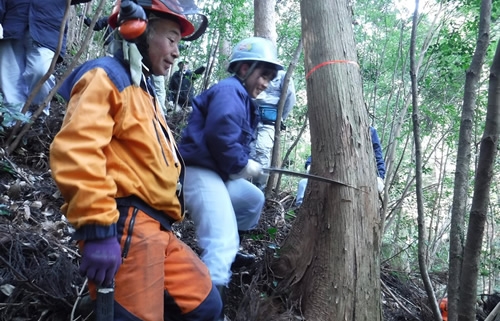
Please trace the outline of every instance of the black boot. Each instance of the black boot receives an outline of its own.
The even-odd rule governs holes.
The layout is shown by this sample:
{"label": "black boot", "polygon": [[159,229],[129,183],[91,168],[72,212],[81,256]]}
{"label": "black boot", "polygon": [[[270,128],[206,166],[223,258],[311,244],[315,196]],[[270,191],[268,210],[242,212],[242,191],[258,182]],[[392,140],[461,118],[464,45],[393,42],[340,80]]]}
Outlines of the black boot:
{"label": "black boot", "polygon": [[217,320],[215,321],[225,321],[225,316],[224,312],[226,297],[226,291],[227,287],[223,285],[217,285],[216,287],[218,290],[220,294],[222,303],[222,309],[221,314]]}
{"label": "black boot", "polygon": [[232,270],[236,270],[241,268],[244,267],[248,267],[254,264],[256,260],[256,259],[255,255],[251,254],[244,253],[240,251],[238,251],[232,264],[231,267]]}
{"label": "black boot", "polygon": [[[232,264],[231,267],[232,270],[237,270],[243,267],[248,267],[254,264],[256,260],[256,256],[252,254],[245,253],[240,250],[241,251],[238,251]],[[243,239],[243,235],[249,232],[243,231],[238,231],[240,243],[240,247]]]}

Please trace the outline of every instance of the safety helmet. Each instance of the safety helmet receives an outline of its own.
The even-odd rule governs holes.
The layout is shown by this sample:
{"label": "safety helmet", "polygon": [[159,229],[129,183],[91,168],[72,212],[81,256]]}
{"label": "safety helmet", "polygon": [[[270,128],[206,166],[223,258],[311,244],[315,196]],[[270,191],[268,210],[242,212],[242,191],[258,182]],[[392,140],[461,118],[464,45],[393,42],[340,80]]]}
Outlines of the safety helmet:
{"label": "safety helmet", "polygon": [[265,62],[275,66],[276,70],[283,70],[283,65],[277,60],[277,50],[273,43],[269,39],[258,37],[250,37],[239,42],[234,48],[230,58],[228,70],[230,72],[237,72],[233,69],[238,62],[250,61],[261,62]]}
{"label": "safety helmet", "polygon": [[[186,18],[185,14],[198,14],[197,9],[192,0],[117,0],[111,14],[108,19],[109,26],[114,29],[118,27],[119,32],[125,40],[132,40],[136,39],[143,34],[146,29],[148,18],[145,11],[152,13],[160,17],[169,16],[173,18],[180,24],[181,34],[182,38],[192,35],[195,31],[195,26]],[[205,31],[203,30],[200,35]]]}

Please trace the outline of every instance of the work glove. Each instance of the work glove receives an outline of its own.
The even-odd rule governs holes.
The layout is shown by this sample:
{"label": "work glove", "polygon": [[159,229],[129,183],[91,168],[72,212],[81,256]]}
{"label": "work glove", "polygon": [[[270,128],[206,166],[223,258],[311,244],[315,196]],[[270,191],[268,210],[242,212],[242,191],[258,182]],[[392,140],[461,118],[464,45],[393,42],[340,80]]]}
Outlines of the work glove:
{"label": "work glove", "polygon": [[92,281],[98,286],[108,286],[112,285],[114,277],[122,261],[120,245],[116,237],[105,238],[107,239],[88,240],[84,241],[81,263],[80,268],[80,273]]}
{"label": "work glove", "polygon": [[311,165],[309,165],[306,167],[306,171],[309,175],[310,172],[310,169]]}
{"label": "work glove", "polygon": [[85,17],[84,20],[84,24],[88,27],[89,27],[92,21],[93,20],[88,17]]}
{"label": "work glove", "polygon": [[202,66],[198,68],[194,71],[194,74],[200,75],[201,74],[206,70],[206,67],[204,66]]}
{"label": "work glove", "polygon": [[3,39],[3,28],[1,24],[0,25],[0,39]]}
{"label": "work glove", "polygon": [[230,177],[232,179],[247,178],[251,178],[249,177],[255,178],[261,175],[262,173],[262,165],[259,163],[251,159],[249,159],[247,164],[239,173],[235,174],[231,174]]}
{"label": "work glove", "polygon": [[381,193],[383,192],[385,185],[384,181],[381,177],[377,177],[377,184],[378,192]]}

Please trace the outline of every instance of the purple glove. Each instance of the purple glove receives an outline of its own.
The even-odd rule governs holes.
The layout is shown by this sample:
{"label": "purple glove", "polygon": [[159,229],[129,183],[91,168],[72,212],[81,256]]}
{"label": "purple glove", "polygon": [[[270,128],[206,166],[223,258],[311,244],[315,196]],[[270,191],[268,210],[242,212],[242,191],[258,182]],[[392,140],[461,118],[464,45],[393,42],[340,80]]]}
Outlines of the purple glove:
{"label": "purple glove", "polygon": [[80,268],[80,273],[92,281],[98,286],[105,285],[103,286],[111,285],[115,275],[122,261],[120,245],[116,237],[109,237],[111,238],[84,241],[81,263]]}

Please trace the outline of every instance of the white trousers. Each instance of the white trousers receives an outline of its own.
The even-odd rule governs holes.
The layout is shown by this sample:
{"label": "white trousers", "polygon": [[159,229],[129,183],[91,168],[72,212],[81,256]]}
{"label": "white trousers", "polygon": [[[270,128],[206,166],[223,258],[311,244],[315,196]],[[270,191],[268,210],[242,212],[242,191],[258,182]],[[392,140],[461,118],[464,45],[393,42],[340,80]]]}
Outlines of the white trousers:
{"label": "white trousers", "polygon": [[[17,112],[21,111],[28,97],[31,93],[37,83],[45,74],[49,69],[55,53],[51,50],[40,45],[34,42],[29,32],[27,32],[24,38],[16,40],[10,39],[0,41],[0,91],[3,96],[4,106],[13,112]],[[55,78],[52,74],[51,77],[45,82],[33,101],[33,104],[41,104],[55,84]],[[48,105],[44,113],[48,114]]]}
{"label": "white trousers", "polygon": [[246,231],[254,228],[258,223],[265,200],[263,193],[256,186],[244,179],[231,180],[224,182],[217,173],[204,168],[187,166],[184,187],[184,192],[186,207],[195,225],[199,245],[202,250],[201,258],[208,268],[210,272],[212,280],[215,285],[228,285],[231,275],[231,265],[239,248],[239,238],[238,231]]}

